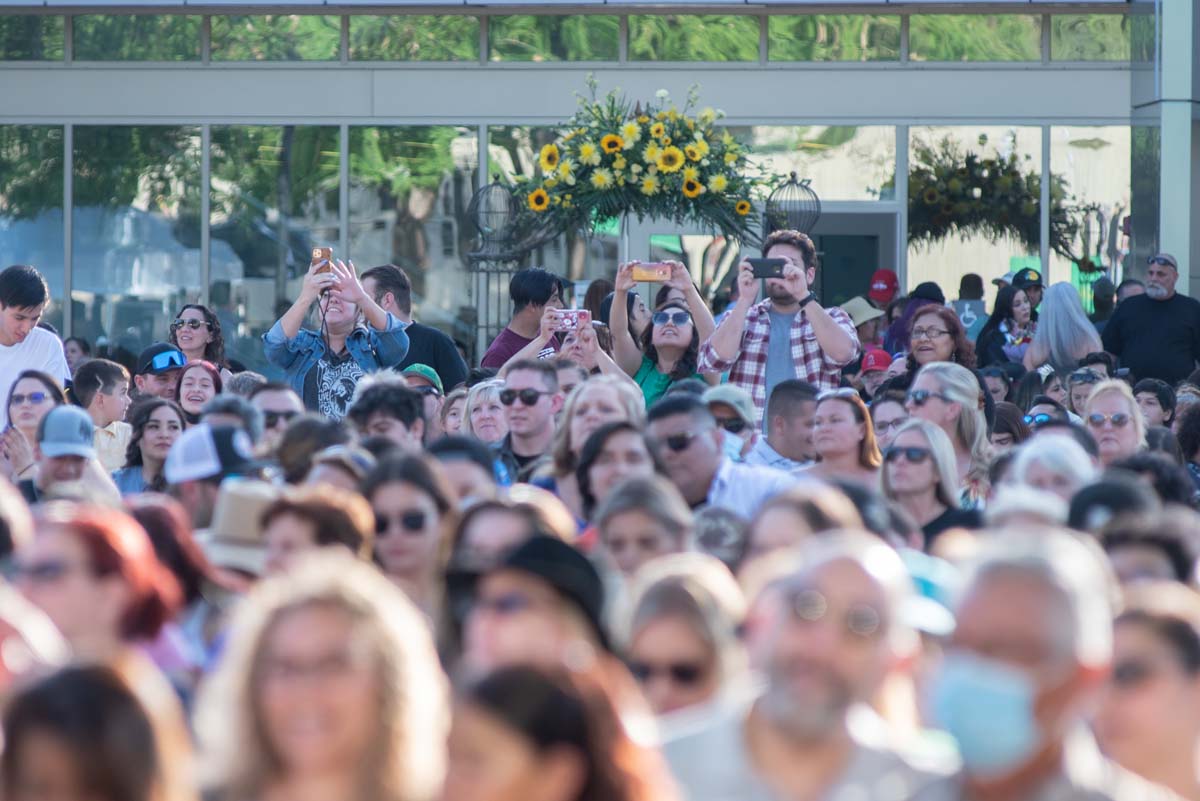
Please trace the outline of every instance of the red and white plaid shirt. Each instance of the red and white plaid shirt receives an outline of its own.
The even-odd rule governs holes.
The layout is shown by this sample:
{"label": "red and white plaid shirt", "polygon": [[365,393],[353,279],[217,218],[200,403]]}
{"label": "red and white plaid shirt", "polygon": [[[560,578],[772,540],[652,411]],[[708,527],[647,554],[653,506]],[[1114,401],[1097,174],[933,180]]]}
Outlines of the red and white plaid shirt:
{"label": "red and white plaid shirt", "polygon": [[[753,399],[760,425],[766,402],[766,369],[769,346],[771,299],[765,299],[752,307],[747,313],[738,355],[732,360],[721,359],[713,346],[711,338],[703,343],[699,353],[698,372],[707,373],[730,371],[729,382],[747,391]],[[802,311],[795,316],[791,329],[791,348],[796,377],[810,383],[820,391],[839,388],[841,379],[841,369],[858,355],[860,347],[856,330],[850,317],[840,307],[827,308],[828,315],[854,340],[855,349],[850,358],[843,361],[833,360],[821,348],[811,322]],[[729,324],[729,316],[721,324]]]}

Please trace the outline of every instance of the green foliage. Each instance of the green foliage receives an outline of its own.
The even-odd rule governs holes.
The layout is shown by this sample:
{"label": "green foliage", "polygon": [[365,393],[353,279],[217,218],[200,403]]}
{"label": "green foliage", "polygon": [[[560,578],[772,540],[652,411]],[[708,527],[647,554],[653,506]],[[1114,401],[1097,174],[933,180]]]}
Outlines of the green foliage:
{"label": "green foliage", "polygon": [[1051,15],[1051,58],[1060,61],[1127,61],[1130,57],[1130,28],[1129,19],[1126,15],[1104,14],[1088,14],[1084,15]]}
{"label": "green foliage", "polygon": [[0,216],[22,219],[33,217],[46,210],[63,208],[63,129],[59,126],[32,126],[0,125]]}
{"label": "green foliage", "polygon": [[214,61],[249,61],[336,60],[339,56],[341,36],[340,29],[340,17],[324,15],[220,15],[211,17],[211,56]]}
{"label": "green foliage", "polygon": [[446,176],[453,173],[455,167],[451,152],[451,143],[461,134],[458,128],[447,126],[356,127],[350,127],[350,163],[351,175],[355,183],[380,189],[396,197],[406,196],[413,188],[436,191]]}
{"label": "green foliage", "polygon": [[200,175],[199,128],[183,126],[76,126],[73,136],[73,203],[78,206],[93,206],[117,208],[130,205],[140,198],[145,198],[150,209],[182,200],[194,209],[199,207]]}
{"label": "green foliage", "polygon": [[900,16],[815,14],[811,15],[775,15],[768,17],[768,60],[781,62],[884,61],[900,60]]}
{"label": "green foliage", "polygon": [[494,61],[617,61],[619,54],[619,18],[615,16],[589,15],[554,16],[505,15],[490,17],[489,22],[489,58]]}
{"label": "green foliage", "polygon": [[73,20],[73,59],[81,61],[177,61],[200,60],[201,17],[169,14],[104,15],[91,14],[75,16]]}
{"label": "green foliage", "polygon": [[1041,61],[1041,18],[1036,15],[1019,15],[1013,14],[987,15],[918,14],[910,18],[910,59],[917,61],[952,62],[970,62]]}
{"label": "green foliage", "polygon": [[267,209],[275,209],[290,217],[300,216],[319,194],[331,194],[335,206],[339,182],[339,133],[335,126],[214,126],[211,135],[212,147],[213,205],[220,205],[229,216],[238,216],[240,205],[256,206],[261,214]]}
{"label": "green foliage", "polygon": [[477,61],[479,57],[479,20],[475,16],[447,15],[350,16],[350,59],[366,61]]}
{"label": "green foliage", "polygon": [[0,60],[62,60],[64,56],[64,18],[60,16],[30,15],[6,15],[0,15]]}
{"label": "green foliage", "polygon": [[738,15],[632,15],[628,18],[629,36],[628,56],[631,61],[686,61],[719,62],[758,61],[759,48],[759,21],[757,17]]}

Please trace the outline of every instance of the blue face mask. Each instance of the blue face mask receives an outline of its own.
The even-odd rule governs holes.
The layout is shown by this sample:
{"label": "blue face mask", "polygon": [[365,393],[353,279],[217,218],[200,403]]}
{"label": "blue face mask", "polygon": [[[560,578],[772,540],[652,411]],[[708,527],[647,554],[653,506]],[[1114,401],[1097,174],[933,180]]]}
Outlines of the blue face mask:
{"label": "blue face mask", "polygon": [[1000,777],[1020,767],[1034,755],[1041,741],[1041,734],[1034,716],[1036,685],[1025,673],[1002,663],[960,651],[947,653],[941,668],[933,680],[931,711],[937,723],[957,740],[964,768],[968,774],[984,778]]}

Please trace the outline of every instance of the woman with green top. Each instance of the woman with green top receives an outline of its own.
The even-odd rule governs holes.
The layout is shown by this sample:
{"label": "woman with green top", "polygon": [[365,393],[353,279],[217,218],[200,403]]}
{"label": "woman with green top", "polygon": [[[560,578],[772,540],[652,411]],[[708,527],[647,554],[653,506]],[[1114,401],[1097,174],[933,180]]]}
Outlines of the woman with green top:
{"label": "woman with green top", "polygon": [[[666,262],[671,268],[671,275],[666,284],[684,293],[687,301],[670,300],[656,309],[640,338],[640,347],[629,332],[626,304],[613,303],[610,322],[615,362],[641,387],[648,408],[664,394],[674,382],[689,378],[704,378],[696,372],[699,343],[713,333],[715,326],[712,316],[682,263]],[[634,288],[633,269],[637,261],[621,265],[616,275],[616,297]]]}

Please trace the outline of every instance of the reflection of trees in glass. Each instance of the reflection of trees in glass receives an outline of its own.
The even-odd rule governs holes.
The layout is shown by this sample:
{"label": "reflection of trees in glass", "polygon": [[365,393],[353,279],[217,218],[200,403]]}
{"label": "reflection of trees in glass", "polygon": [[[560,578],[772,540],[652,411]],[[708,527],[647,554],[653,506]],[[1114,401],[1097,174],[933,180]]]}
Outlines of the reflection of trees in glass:
{"label": "reflection of trees in glass", "polygon": [[64,18],[60,16],[30,15],[0,15],[0,60],[62,60],[64,56]]}
{"label": "reflection of trees in glass", "polygon": [[1129,15],[1129,32],[1131,61],[1141,63],[1149,63],[1155,60],[1156,35],[1158,24],[1158,16],[1143,9]]}
{"label": "reflection of trees in glass", "polygon": [[1041,20],[1039,16],[1010,14],[989,15],[920,14],[910,18],[910,58],[915,61],[1039,61],[1041,57]]}
{"label": "reflection of trees in glass", "polygon": [[898,60],[900,52],[900,16],[848,15],[777,15],[768,17],[768,58],[772,61],[861,61]]}
{"label": "reflection of trees in glass", "polygon": [[537,166],[537,156],[542,146],[553,143],[559,135],[558,129],[545,127],[511,126],[494,126],[489,128],[489,143],[490,165],[493,175],[500,175],[503,180],[510,182],[517,176],[534,176]]}
{"label": "reflection of trees in glass", "polygon": [[1053,60],[1072,61],[1095,61],[1128,60],[1130,56],[1130,32],[1129,19],[1126,15],[1106,14],[1089,14],[1085,15],[1051,15],[1051,56]]}
{"label": "reflection of trees in glass", "polygon": [[79,126],[74,129],[73,152],[73,201],[76,206],[124,207],[143,199],[148,210],[158,210],[160,203],[173,203],[177,201],[193,215],[198,214],[199,202],[200,166],[198,147],[199,130],[193,127],[159,126]]}
{"label": "reflection of trees in glass", "polygon": [[[1157,239],[1160,215],[1161,147],[1161,128],[1156,126],[1134,125],[1131,132],[1131,187],[1133,212],[1131,217],[1134,245],[1137,255],[1144,257],[1151,255],[1159,246]],[[1129,272],[1130,278],[1142,275],[1144,258],[1130,258],[1126,263],[1135,268]]]}
{"label": "reflection of trees in glass", "polygon": [[350,60],[442,61],[471,61],[479,59],[479,22],[477,17],[446,14],[437,16],[420,15],[371,16],[355,15],[349,18]]}
{"label": "reflection of trees in glass", "polygon": [[239,61],[333,60],[338,58],[340,47],[340,17],[313,15],[233,15],[211,17],[211,56],[214,60]]}
{"label": "reflection of trees in glass", "polygon": [[0,216],[21,219],[31,218],[46,210],[62,208],[63,195],[63,129],[58,126],[30,126],[0,125]]}
{"label": "reflection of trees in glass", "polygon": [[135,15],[80,15],[73,18],[73,56],[74,60],[171,61],[198,60],[200,55],[201,17],[169,14],[139,14]]}
{"label": "reflection of trees in glass", "polygon": [[629,19],[629,59],[633,61],[695,61],[712,62],[757,61],[759,50],[759,19],[753,16],[731,15],[631,15]]}
{"label": "reflection of trees in glass", "polygon": [[489,22],[490,59],[494,61],[615,61],[619,56],[619,18],[615,16],[551,16],[506,15],[490,17]]}

